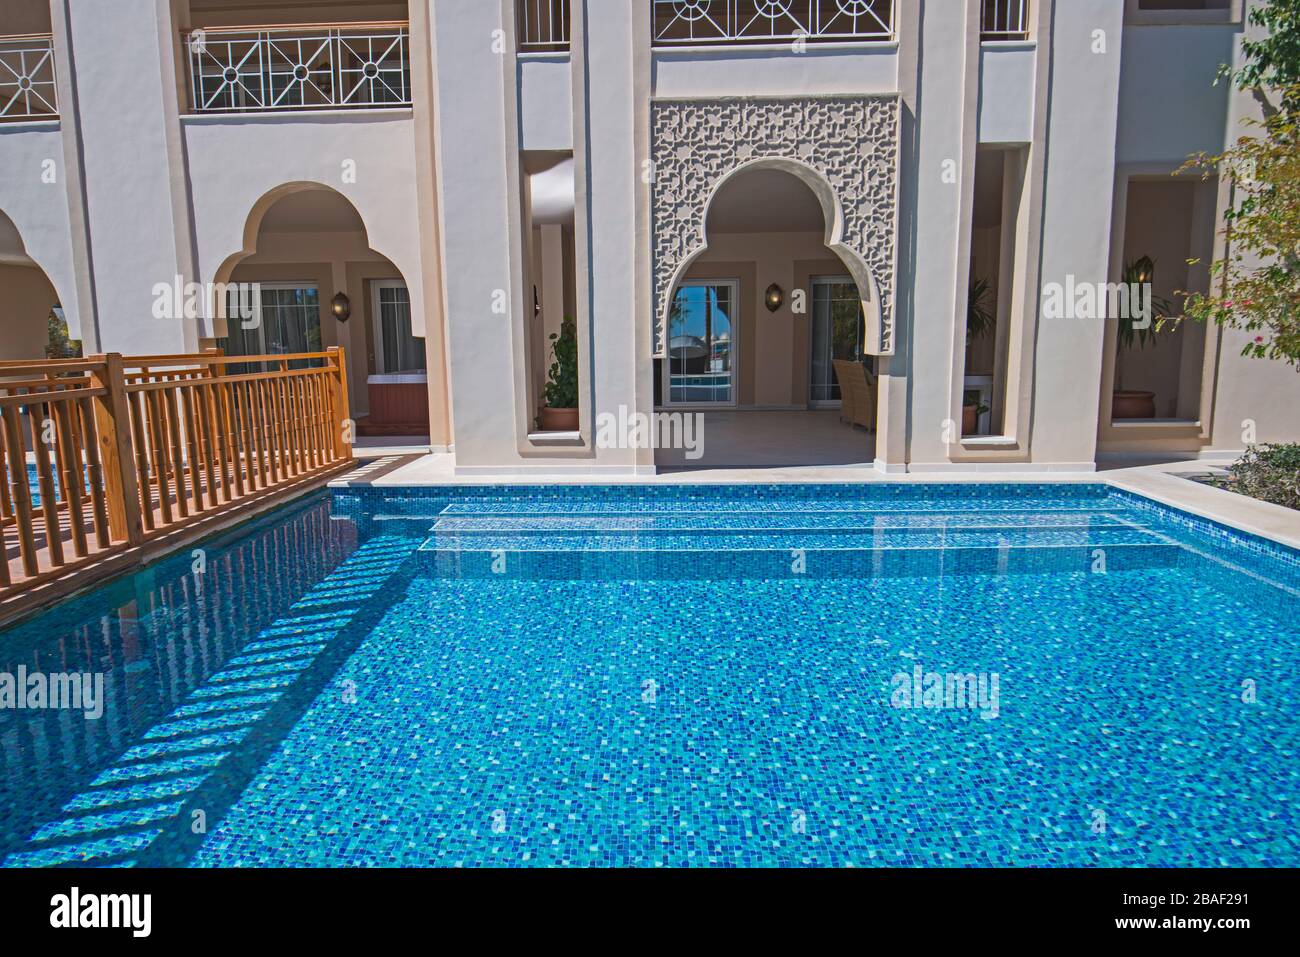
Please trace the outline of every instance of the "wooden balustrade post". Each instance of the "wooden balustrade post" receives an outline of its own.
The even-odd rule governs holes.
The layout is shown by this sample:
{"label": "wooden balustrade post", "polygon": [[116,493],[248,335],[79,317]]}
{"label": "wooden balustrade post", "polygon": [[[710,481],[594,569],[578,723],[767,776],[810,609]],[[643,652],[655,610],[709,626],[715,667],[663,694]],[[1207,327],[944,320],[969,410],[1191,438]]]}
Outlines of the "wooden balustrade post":
{"label": "wooden balustrade post", "polygon": [[[213,429],[216,442],[217,468],[220,481],[221,500],[226,503],[243,494],[242,480],[239,476],[239,463],[230,426],[230,397],[227,392],[228,384],[224,380],[226,369],[226,363],[212,363],[207,366],[207,374],[212,383],[212,405]],[[224,351],[220,348],[204,349],[204,355],[224,357]],[[240,484],[235,487],[236,480]]]}
{"label": "wooden balustrade post", "polygon": [[91,355],[90,360],[101,365],[90,373],[91,388],[105,390],[105,394],[94,399],[94,414],[102,467],[110,533],[113,539],[136,545],[143,541],[138,483],[135,470],[135,453],[132,446],[130,417],[124,375],[122,354],[118,353]]}
{"label": "wooden balustrade post", "polygon": [[350,417],[345,352],[342,346],[333,346],[326,350],[331,354],[338,377],[331,376],[329,381],[332,419],[331,427],[334,431],[333,445],[336,457],[343,459],[350,457],[350,446],[354,439],[349,428],[345,430],[344,424]]}

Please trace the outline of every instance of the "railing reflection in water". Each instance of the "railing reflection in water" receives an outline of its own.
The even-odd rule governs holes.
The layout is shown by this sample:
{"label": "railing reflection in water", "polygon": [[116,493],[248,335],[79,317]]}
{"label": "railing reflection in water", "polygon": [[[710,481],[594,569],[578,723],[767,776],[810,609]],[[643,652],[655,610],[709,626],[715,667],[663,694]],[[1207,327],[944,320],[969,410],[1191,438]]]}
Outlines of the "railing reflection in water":
{"label": "railing reflection in water", "polygon": [[286,614],[290,606],[343,562],[357,547],[355,525],[332,519],[330,498],[319,495],[285,513],[264,520],[235,540],[186,552],[60,606],[0,634],[0,674],[103,674],[103,717],[89,721],[78,709],[0,710],[0,859],[50,814],[226,663],[258,632]]}

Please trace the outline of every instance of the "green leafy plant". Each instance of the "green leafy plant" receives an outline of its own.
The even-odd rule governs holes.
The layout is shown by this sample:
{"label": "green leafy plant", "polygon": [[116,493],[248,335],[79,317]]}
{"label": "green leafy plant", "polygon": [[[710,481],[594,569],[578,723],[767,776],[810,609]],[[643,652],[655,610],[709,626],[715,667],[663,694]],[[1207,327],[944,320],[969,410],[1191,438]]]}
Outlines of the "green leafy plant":
{"label": "green leafy plant", "polygon": [[81,357],[82,347],[80,341],[70,340],[67,323],[59,311],[51,310],[47,320],[47,343],[45,347],[46,358],[55,360]]}
{"label": "green leafy plant", "polygon": [[1300,105],[1300,0],[1270,0],[1270,2],[1252,7],[1248,16],[1250,24],[1263,28],[1261,39],[1250,39],[1248,35],[1242,39],[1243,65],[1237,70],[1226,64],[1220,68],[1219,76],[1228,78],[1242,89],[1252,89],[1264,100],[1264,88],[1282,91],[1281,109],[1294,113]]}
{"label": "green leafy plant", "polygon": [[[1128,314],[1118,317],[1118,347],[1121,351],[1129,349],[1136,343],[1143,350],[1148,342],[1154,346],[1158,334],[1169,320],[1172,307],[1170,301],[1153,293],[1151,297],[1151,314],[1148,318],[1136,315],[1135,303],[1130,300],[1130,308],[1121,311]],[[1145,255],[1126,264],[1123,271],[1122,281],[1131,290],[1149,285],[1154,282],[1155,261]]]}
{"label": "green leafy plant", "polygon": [[[1245,136],[1219,157],[1199,154],[1190,158],[1181,171],[1199,169],[1207,179],[1221,170],[1232,185],[1232,200],[1224,213],[1226,253],[1210,264],[1212,292],[1188,292],[1184,312],[1188,318],[1235,328],[1254,334],[1242,349],[1242,355],[1282,360],[1300,369],[1300,112],[1283,111],[1253,125],[1264,132],[1260,137]],[[1290,97],[1300,103],[1300,84],[1291,88]]]}
{"label": "green leafy plant", "polygon": [[991,287],[988,278],[979,278],[971,281],[968,293],[967,326],[967,343],[990,334],[995,327],[996,319],[992,305]]}
{"label": "green leafy plant", "polygon": [[990,411],[990,407],[981,401],[981,392],[978,390],[966,390],[963,394],[963,408],[975,407],[977,416],[981,416]]}
{"label": "green leafy plant", "polygon": [[1187,293],[1185,316],[1252,333],[1241,354],[1258,358],[1281,359],[1300,370],[1300,0],[1270,0],[1250,6],[1249,23],[1260,29],[1242,39],[1243,63],[1237,68],[1224,64],[1218,72],[1242,90],[1251,92],[1263,111],[1263,121],[1247,120],[1258,134],[1242,136],[1221,155],[1194,154],[1179,172],[1200,171],[1205,179],[1220,174],[1231,186],[1223,233],[1225,253],[1210,264],[1213,291]]}
{"label": "green leafy plant", "polygon": [[1235,463],[1231,470],[1231,479],[1223,486],[1256,499],[1300,510],[1300,443],[1272,445],[1250,446],[1242,458]]}
{"label": "green leafy plant", "polygon": [[567,408],[576,408],[578,404],[578,376],[576,324],[572,318],[565,316],[559,333],[550,335],[552,360],[548,372],[548,377],[545,387],[545,398],[547,406],[554,409]]}

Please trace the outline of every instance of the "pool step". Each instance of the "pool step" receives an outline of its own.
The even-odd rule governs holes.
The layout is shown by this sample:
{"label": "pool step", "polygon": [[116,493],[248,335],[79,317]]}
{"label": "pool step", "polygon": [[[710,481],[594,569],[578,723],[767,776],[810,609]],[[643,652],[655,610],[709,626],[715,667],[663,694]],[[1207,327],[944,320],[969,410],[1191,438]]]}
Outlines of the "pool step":
{"label": "pool step", "polygon": [[[1034,501],[1034,495],[979,498],[936,497],[909,499],[870,497],[786,498],[614,499],[610,500],[573,498],[555,502],[495,500],[452,502],[439,511],[441,517],[479,516],[484,517],[635,516],[669,514],[726,514],[749,513],[772,514],[830,513],[866,513],[874,515],[970,514],[983,515],[1002,512],[1052,514],[1116,514],[1129,512],[1103,500]],[[390,514],[427,513],[427,500],[384,499],[382,511]]]}
{"label": "pool step", "polygon": [[690,512],[620,513],[575,512],[550,514],[506,512],[463,514],[447,511],[438,516],[431,529],[434,533],[525,533],[570,534],[617,532],[816,531],[865,533],[909,529],[1129,528],[1139,522],[1116,512],[1080,511],[1030,511],[990,513],[938,513],[800,510],[769,512]]}
{"label": "pool step", "polygon": [[[946,575],[994,575],[1098,571],[1098,548],[1085,546],[1041,546],[1037,547],[854,548],[785,550],[779,549],[721,550],[591,550],[473,551],[442,548],[422,549],[419,556],[426,574],[442,578],[497,578],[543,580],[763,579],[927,577]],[[1104,548],[1104,567],[1107,573],[1143,569],[1176,567],[1182,550],[1174,544],[1116,544]]]}
{"label": "pool step", "polygon": [[498,574],[528,578],[649,577],[860,577],[956,573],[987,574],[1095,568],[1102,549],[1107,568],[1167,566],[1178,561],[1179,548],[1120,511],[1089,509],[919,512],[915,510],[809,509],[805,500],[798,509],[752,510],[655,509],[647,512],[602,508],[543,509],[452,505],[437,515],[419,552],[426,568],[439,577],[477,577]]}
{"label": "pool step", "polygon": [[988,528],[771,529],[758,531],[703,529],[676,531],[579,531],[575,530],[512,532],[469,531],[435,532],[423,545],[421,550],[486,551],[661,551],[690,552],[865,549],[961,548],[1100,547],[1157,543],[1162,540],[1144,529],[1126,526],[1025,527]]}

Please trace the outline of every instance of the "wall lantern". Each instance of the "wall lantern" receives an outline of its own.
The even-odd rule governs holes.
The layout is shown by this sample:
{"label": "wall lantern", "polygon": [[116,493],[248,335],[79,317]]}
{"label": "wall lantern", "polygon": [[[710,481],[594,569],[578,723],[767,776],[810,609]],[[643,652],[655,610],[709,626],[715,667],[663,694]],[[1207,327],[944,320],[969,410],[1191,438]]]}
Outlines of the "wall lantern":
{"label": "wall lantern", "polygon": [[765,304],[769,311],[773,313],[780,309],[784,302],[784,291],[778,284],[774,283],[769,286],[765,292]]}
{"label": "wall lantern", "polygon": [[342,292],[338,292],[332,301],[332,312],[336,319],[341,322],[345,322],[350,318],[351,312],[351,305],[348,296]]}

